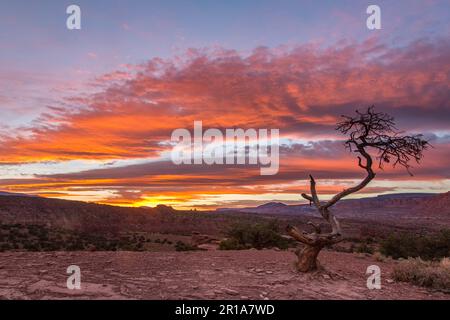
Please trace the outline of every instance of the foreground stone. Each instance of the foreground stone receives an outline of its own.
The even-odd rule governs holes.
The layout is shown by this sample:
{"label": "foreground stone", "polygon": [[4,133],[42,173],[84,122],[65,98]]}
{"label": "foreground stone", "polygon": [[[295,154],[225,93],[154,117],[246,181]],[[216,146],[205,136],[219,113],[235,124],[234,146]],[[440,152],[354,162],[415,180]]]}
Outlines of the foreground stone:
{"label": "foreground stone", "polygon": [[[370,257],[359,258],[352,254],[323,251],[318,258],[326,270],[317,273],[300,274],[294,269],[295,255],[290,252],[270,250],[249,251],[154,252],[61,252],[39,253],[0,253],[0,299],[443,299],[450,299],[449,295],[402,283],[392,282],[390,275],[395,262],[379,262]],[[366,286],[366,268],[374,264],[380,266],[382,273],[382,290],[369,290]],[[78,265],[81,269],[81,290],[68,290],[66,284],[68,276],[66,272],[68,265]]]}

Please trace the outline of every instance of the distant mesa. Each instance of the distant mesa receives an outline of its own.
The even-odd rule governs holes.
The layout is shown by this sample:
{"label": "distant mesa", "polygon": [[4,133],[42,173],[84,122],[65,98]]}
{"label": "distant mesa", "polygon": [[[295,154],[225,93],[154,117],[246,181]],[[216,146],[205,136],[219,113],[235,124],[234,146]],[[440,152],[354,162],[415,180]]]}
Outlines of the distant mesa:
{"label": "distant mesa", "polygon": [[271,202],[264,204],[257,207],[257,208],[263,209],[270,208],[282,208],[287,207],[287,205],[283,203],[279,202]]}
{"label": "distant mesa", "polygon": [[172,213],[177,211],[173,208],[173,207],[165,205],[160,204],[155,207],[155,208],[158,212],[163,213]]}
{"label": "distant mesa", "polygon": [[[374,197],[355,199],[347,199],[340,202],[334,207],[335,213],[342,217],[351,218],[356,218],[384,217],[391,218],[405,216],[450,216],[450,192],[441,194],[427,193],[403,193],[380,195]],[[308,204],[287,205],[279,202],[270,202],[265,204],[254,207],[236,208],[220,208],[215,211],[222,212],[227,212],[232,211],[236,212],[264,214],[293,215],[304,215],[304,214],[316,216],[317,214],[313,207]]]}
{"label": "distant mesa", "polygon": [[35,195],[31,195],[20,193],[16,193],[6,192],[0,191],[0,196],[9,196],[26,197],[39,197]]}

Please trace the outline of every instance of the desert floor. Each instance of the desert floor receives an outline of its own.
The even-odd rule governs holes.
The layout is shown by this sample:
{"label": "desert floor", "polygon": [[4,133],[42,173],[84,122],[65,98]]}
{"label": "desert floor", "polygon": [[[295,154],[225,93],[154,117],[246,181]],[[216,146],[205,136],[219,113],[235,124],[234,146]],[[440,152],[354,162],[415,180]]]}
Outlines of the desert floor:
{"label": "desert floor", "polygon": [[[396,283],[389,278],[395,262],[378,262],[371,256],[323,251],[319,258],[325,270],[311,274],[300,274],[295,271],[294,262],[296,258],[294,253],[270,250],[250,250],[246,251],[160,252],[65,252],[31,253],[24,252],[10,253],[0,253],[0,299],[261,299],[450,299],[450,295],[425,289],[404,283]],[[366,286],[366,267],[377,264],[382,270],[382,288],[378,290],[369,290]],[[81,290],[67,290],[66,281],[69,276],[66,272],[68,265],[78,265],[81,269]]]}

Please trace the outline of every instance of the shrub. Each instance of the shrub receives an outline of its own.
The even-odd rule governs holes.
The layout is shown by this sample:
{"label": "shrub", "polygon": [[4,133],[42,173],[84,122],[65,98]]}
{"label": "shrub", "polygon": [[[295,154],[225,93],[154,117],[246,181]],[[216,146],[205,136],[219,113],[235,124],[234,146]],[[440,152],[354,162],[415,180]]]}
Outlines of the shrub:
{"label": "shrub", "polygon": [[226,250],[234,250],[247,249],[252,247],[258,249],[277,247],[281,249],[288,249],[290,241],[281,236],[279,232],[278,223],[275,221],[269,221],[271,222],[253,224],[241,223],[233,225],[229,230],[227,234],[229,238],[220,242],[219,249]]}
{"label": "shrub", "polygon": [[4,243],[0,245],[0,252],[7,251],[11,249],[12,249],[10,245],[8,244],[10,243]]}
{"label": "shrub", "polygon": [[249,249],[249,246],[241,244],[237,239],[231,238],[230,239],[226,239],[222,240],[219,244],[219,250],[240,250]]}
{"label": "shrub", "polygon": [[389,258],[385,256],[379,252],[375,252],[373,256],[376,261],[381,262],[390,261],[391,258]]}
{"label": "shrub", "polygon": [[176,251],[190,251],[201,250],[197,247],[192,245],[181,241],[177,241],[177,244],[176,242],[175,247]]}
{"label": "shrub", "polygon": [[448,258],[443,259],[441,262],[431,261],[424,261],[419,258],[410,258],[410,259],[402,261],[396,266],[394,267],[393,278],[397,281],[408,282],[417,285],[431,288],[449,293],[450,293],[450,263]]}
{"label": "shrub", "polygon": [[386,256],[390,256],[395,259],[413,257],[420,257],[425,260],[437,260],[450,255],[450,230],[443,230],[436,234],[427,236],[418,236],[411,234],[407,234],[393,235],[389,237],[381,243],[380,252]]}
{"label": "shrub", "polygon": [[39,251],[39,246],[33,243],[26,243],[28,244],[24,245],[24,249],[28,251]]}
{"label": "shrub", "polygon": [[374,251],[373,247],[372,247],[365,242],[363,242],[357,247],[355,251],[359,253],[364,253],[373,254],[374,252]]}

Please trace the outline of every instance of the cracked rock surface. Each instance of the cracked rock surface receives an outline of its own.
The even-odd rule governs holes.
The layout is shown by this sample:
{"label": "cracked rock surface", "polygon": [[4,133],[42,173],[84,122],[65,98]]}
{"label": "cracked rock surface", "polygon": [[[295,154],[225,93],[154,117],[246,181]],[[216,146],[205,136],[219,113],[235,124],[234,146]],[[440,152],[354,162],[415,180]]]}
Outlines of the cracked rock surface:
{"label": "cracked rock surface", "polygon": [[[295,255],[288,251],[262,250],[246,250],[240,251],[164,252],[47,252],[43,253],[17,252],[8,252],[0,253],[0,299],[259,299],[435,299],[450,299],[449,295],[404,283],[393,282],[390,276],[395,261],[379,262],[370,256],[363,256],[354,254],[322,251],[318,259],[325,270],[309,274],[298,273],[294,268]],[[376,264],[382,269],[382,290],[369,290],[366,286],[367,275],[365,273],[368,266]],[[69,276],[66,272],[68,265],[78,265],[81,269],[81,290],[69,290],[65,284]]]}

